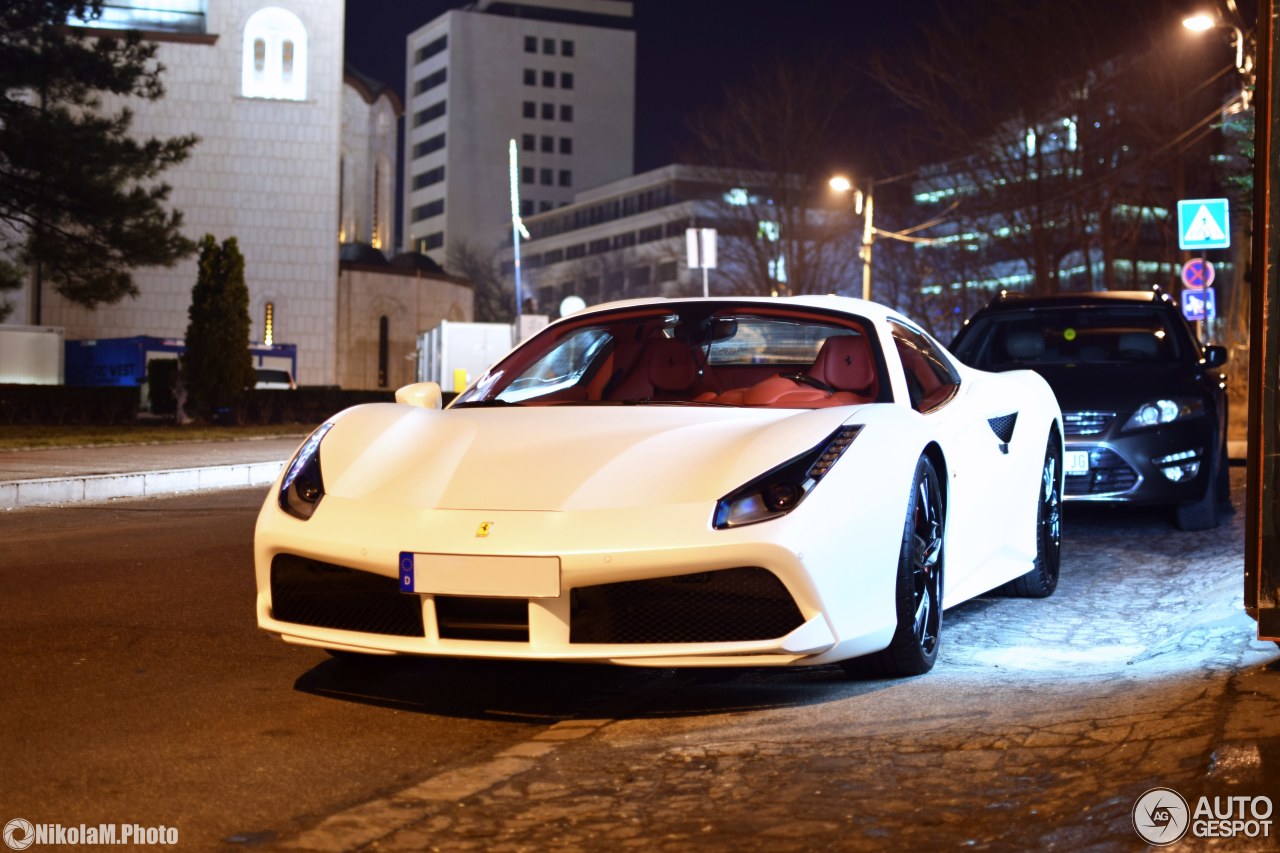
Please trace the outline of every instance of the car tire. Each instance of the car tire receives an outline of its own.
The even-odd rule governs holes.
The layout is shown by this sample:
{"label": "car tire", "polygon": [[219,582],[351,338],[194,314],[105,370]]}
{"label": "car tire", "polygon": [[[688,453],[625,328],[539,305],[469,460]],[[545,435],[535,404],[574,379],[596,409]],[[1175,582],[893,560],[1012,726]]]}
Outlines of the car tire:
{"label": "car tire", "polygon": [[1053,433],[1048,440],[1039,493],[1036,520],[1036,533],[1037,551],[1033,568],[1023,575],[1005,584],[1000,591],[1012,597],[1043,598],[1053,594],[1059,581],[1061,557],[1061,513],[1062,509],[1061,484],[1062,449],[1057,435]]}
{"label": "car tire", "polygon": [[842,662],[842,666],[852,675],[879,677],[901,677],[925,674],[935,665],[940,644],[944,558],[944,516],[941,486],[936,470],[926,455],[917,462],[907,508],[897,570],[896,596],[897,626],[889,646],[879,652]]}
{"label": "car tire", "polygon": [[1207,478],[1204,493],[1200,499],[1191,503],[1175,506],[1175,516],[1176,526],[1182,531],[1200,531],[1214,529],[1219,525],[1219,499],[1220,453],[1213,453],[1210,458],[1211,469]]}

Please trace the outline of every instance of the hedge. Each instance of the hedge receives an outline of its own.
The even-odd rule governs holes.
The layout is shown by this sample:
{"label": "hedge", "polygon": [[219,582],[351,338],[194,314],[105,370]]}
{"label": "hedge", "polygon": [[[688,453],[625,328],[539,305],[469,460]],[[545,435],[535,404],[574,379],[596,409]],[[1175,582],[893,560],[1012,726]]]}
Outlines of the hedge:
{"label": "hedge", "polygon": [[55,385],[0,384],[0,424],[61,425],[111,425],[129,423],[136,418],[139,406],[140,388],[136,386],[79,387]]}

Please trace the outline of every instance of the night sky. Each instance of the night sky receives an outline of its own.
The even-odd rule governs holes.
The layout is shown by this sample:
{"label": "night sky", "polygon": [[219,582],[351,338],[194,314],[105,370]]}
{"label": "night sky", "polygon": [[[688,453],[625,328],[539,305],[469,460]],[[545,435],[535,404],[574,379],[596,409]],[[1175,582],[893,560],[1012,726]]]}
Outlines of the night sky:
{"label": "night sky", "polygon": [[[875,47],[890,54],[917,38],[917,29],[940,0],[703,0],[636,0],[634,10],[637,35],[636,171],[645,171],[674,162],[688,111],[719,102],[725,87],[750,80],[758,64],[779,57],[801,61],[814,55],[867,54]],[[467,5],[461,0],[353,0],[347,4],[347,60],[363,73],[392,86],[403,95],[405,68],[405,36],[445,11]],[[868,79],[868,98],[883,98]]]}
{"label": "night sky", "polygon": [[[985,9],[979,0],[634,0],[637,51],[635,171],[642,172],[678,161],[688,114],[700,107],[713,107],[722,101],[724,89],[752,80],[758,68],[777,58],[803,63],[819,57],[850,59],[862,69],[875,51],[892,61],[906,59],[940,6],[977,16]],[[463,0],[348,0],[346,24],[347,60],[362,72],[404,93],[406,35],[448,10],[466,5]],[[912,128],[928,118],[910,113],[868,75],[858,84],[859,118],[875,123],[875,132],[831,141],[832,168],[865,169],[884,176],[903,166],[891,154],[916,138]],[[1098,10],[1087,18],[1098,34],[1118,50],[1159,45],[1162,39],[1183,39],[1178,22],[1186,11],[1230,0],[1079,0],[1081,8]],[[1254,0],[1235,0],[1247,22],[1255,12]],[[1225,63],[1229,52],[1220,38],[1216,49]],[[1068,2],[1064,0],[1025,0],[1027,4]]]}

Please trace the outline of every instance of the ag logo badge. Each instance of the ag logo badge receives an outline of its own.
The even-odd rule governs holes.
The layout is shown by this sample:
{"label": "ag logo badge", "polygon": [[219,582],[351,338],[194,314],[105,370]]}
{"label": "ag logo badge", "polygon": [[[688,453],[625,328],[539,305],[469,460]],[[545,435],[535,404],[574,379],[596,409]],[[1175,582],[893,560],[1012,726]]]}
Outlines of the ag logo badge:
{"label": "ag logo badge", "polygon": [[487,538],[494,523],[490,521],[481,522],[476,532],[476,538]]}

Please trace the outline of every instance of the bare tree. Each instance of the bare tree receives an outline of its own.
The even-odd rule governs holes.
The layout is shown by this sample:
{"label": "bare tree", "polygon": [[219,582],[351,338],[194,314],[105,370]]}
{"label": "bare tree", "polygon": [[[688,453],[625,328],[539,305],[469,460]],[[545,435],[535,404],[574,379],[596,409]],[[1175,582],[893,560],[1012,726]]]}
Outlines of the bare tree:
{"label": "bare tree", "polygon": [[469,280],[472,284],[474,296],[474,306],[473,315],[476,322],[494,322],[511,323],[514,317],[515,298],[513,288],[499,272],[498,252],[485,252],[463,240],[451,241],[446,265],[449,273]]}
{"label": "bare tree", "polygon": [[1186,184],[1190,146],[1202,140],[1203,115],[1213,110],[1213,91],[1190,85],[1180,71],[1196,66],[1171,55],[1167,42],[1157,54],[1128,41],[1122,58],[1115,16],[1157,11],[1164,5],[1119,0],[1104,23],[1079,0],[1046,3],[994,0],[982,6],[983,17],[976,21],[972,9],[943,5],[910,60],[893,64],[880,57],[873,64],[875,76],[924,119],[922,126],[943,165],[923,173],[921,183],[937,201],[958,202],[955,232],[985,243],[998,270],[1003,252],[1005,265],[1029,273],[1033,293],[1096,287],[1138,286],[1139,264],[1119,265],[1115,260],[1147,258],[1154,264],[1177,255],[1168,216],[1170,197]]}
{"label": "bare tree", "polygon": [[700,178],[712,198],[717,187],[724,200],[702,225],[716,228],[720,235],[717,280],[736,293],[791,295],[850,291],[856,279],[856,239],[842,199],[831,199],[826,186],[832,169],[827,152],[830,140],[848,132],[853,113],[854,75],[848,66],[835,61],[801,66],[780,61],[764,66],[749,84],[729,89],[720,108],[695,113],[689,122],[690,141],[681,153],[682,160],[702,167]]}

